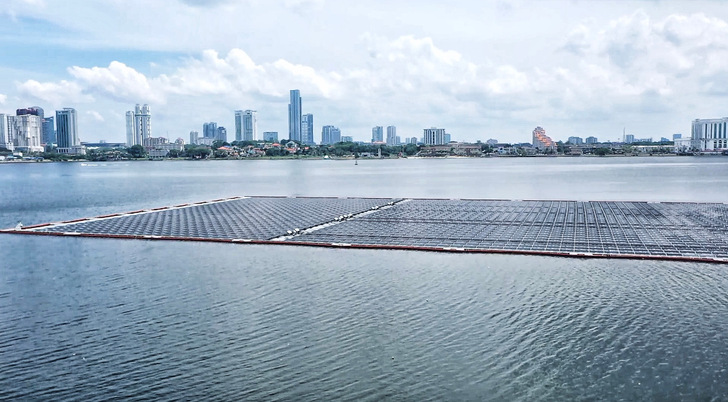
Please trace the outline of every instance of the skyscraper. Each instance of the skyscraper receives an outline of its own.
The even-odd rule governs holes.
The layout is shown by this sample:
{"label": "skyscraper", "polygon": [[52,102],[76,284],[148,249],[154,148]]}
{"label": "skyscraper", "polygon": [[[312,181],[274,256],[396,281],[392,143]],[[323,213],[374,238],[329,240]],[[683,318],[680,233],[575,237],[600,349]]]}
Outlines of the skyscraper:
{"label": "skyscraper", "polygon": [[314,139],[314,131],[313,114],[303,114],[301,121],[301,142],[305,144],[315,144]]}
{"label": "skyscraper", "polygon": [[14,149],[27,152],[41,152],[44,150],[41,144],[41,120],[35,109],[18,109],[15,116],[8,116],[7,120],[8,124],[8,136],[12,142]]}
{"label": "skyscraper", "polygon": [[290,102],[288,106],[289,118],[289,140],[302,141],[301,123],[302,115],[302,101],[300,95],[300,91],[296,89],[297,90],[290,90]]}
{"label": "skyscraper", "polygon": [[199,136],[199,132],[195,131],[190,131],[190,144],[196,145],[198,141]]}
{"label": "skyscraper", "polygon": [[387,132],[386,141],[387,145],[394,146],[392,145],[397,145],[396,126],[387,126]]}
{"label": "skyscraper", "polygon": [[56,111],[57,135],[58,139],[58,153],[76,154],[83,153],[78,135],[77,118],[76,110],[72,108],[65,108],[62,110]]}
{"label": "skyscraper", "polygon": [[217,123],[215,122],[210,122],[208,123],[204,123],[203,126],[203,138],[214,139],[216,138],[217,134]]}
{"label": "skyscraper", "polygon": [[222,126],[221,126],[217,128],[215,136],[215,140],[225,142],[227,142],[227,137],[226,128]]}
{"label": "skyscraper", "polygon": [[243,113],[243,141],[257,141],[257,111],[251,110],[245,110]]}
{"label": "skyscraper", "polygon": [[383,126],[376,126],[372,128],[372,142],[384,142]]}
{"label": "skyscraper", "polygon": [[322,135],[321,144],[324,145],[333,144],[341,142],[341,135],[340,131],[336,126],[327,125],[322,127]]}
{"label": "skyscraper", "polygon": [[237,110],[233,113],[235,113],[235,141],[242,141],[243,139],[243,111],[241,110]]}
{"label": "skyscraper", "polygon": [[49,145],[57,142],[55,126],[54,121],[54,117],[50,116],[46,117],[42,120],[42,142]]}
{"label": "skyscraper", "polygon": [[134,111],[126,111],[127,146],[142,145],[144,140],[151,137],[151,114],[149,106],[145,103],[142,107],[137,103]]}
{"label": "skyscraper", "polygon": [[0,114],[0,148],[4,148],[9,150],[13,150],[14,148],[12,141],[10,137],[10,133],[8,121],[8,116],[4,114]]}

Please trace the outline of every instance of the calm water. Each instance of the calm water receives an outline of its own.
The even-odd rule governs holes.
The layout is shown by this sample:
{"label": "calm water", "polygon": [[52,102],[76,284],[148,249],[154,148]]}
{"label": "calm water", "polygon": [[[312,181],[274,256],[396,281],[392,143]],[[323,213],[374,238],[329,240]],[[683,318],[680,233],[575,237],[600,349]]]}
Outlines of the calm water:
{"label": "calm water", "polygon": [[[617,399],[728,400],[728,266],[685,263],[565,259],[521,256],[465,255],[387,251],[313,249],[309,248],[0,235],[0,399],[69,399],[102,400],[111,398],[295,400],[334,399],[365,400],[572,400]],[[585,158],[361,161],[357,167],[347,161],[239,161],[0,165],[0,227],[44,222],[237,195],[295,195],[604,200],[728,201],[728,158]]]}

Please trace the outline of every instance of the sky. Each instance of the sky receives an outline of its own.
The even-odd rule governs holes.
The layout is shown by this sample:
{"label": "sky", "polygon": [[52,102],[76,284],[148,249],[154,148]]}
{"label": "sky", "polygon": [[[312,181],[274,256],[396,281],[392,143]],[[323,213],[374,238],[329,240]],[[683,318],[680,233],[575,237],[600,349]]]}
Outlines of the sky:
{"label": "sky", "polygon": [[530,142],[532,129],[541,125],[554,140],[593,136],[602,141],[621,141],[623,131],[638,138],[688,136],[692,119],[728,116],[728,8],[720,1],[540,1],[502,0],[484,1],[368,0],[0,0],[0,113],[14,114],[17,108],[40,105],[48,116],[65,107],[76,108],[81,141],[125,142],[125,113],[138,103],[151,105],[153,136],[189,139],[189,131],[201,131],[204,122],[214,121],[228,129],[228,139],[234,140],[234,110],[257,109],[259,138],[264,131],[278,131],[280,139],[288,136],[287,113],[290,89],[301,90],[303,113],[313,113],[315,141],[320,141],[322,125],[333,125],[356,140],[370,141],[372,127],[394,125],[400,137],[422,137],[424,127],[442,127],[457,141]]}

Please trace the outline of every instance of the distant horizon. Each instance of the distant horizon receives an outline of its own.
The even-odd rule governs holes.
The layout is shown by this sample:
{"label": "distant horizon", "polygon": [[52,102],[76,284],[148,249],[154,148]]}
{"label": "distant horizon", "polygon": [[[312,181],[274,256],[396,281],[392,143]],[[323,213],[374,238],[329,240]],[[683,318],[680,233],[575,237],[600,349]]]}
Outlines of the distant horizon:
{"label": "distant horizon", "polygon": [[[125,142],[124,114],[136,104],[149,104],[152,111],[152,137],[184,138],[210,120],[230,129],[234,127],[234,110],[258,110],[258,132],[271,131],[287,134],[288,90],[301,89],[302,112],[314,114],[314,141],[319,142],[323,125],[332,125],[357,141],[369,141],[373,126],[395,125],[400,137],[421,137],[424,128],[445,128],[455,141],[473,142],[492,138],[507,143],[528,142],[533,128],[540,125],[553,140],[593,136],[602,141],[619,141],[624,131],[638,138],[672,138],[673,134],[689,135],[692,119],[724,117],[728,82],[728,8],[719,1],[668,2],[640,1],[550,1],[502,0],[490,2],[461,1],[457,7],[445,4],[412,4],[403,0],[357,4],[319,0],[282,0],[266,2],[236,2],[229,0],[166,0],[150,4],[141,0],[85,2],[76,1],[18,0],[0,9],[0,42],[10,56],[0,61],[0,113],[14,114],[15,109],[38,105],[47,111],[71,107],[78,111],[79,137],[85,142]],[[215,21],[213,29],[197,29],[204,21]]]}

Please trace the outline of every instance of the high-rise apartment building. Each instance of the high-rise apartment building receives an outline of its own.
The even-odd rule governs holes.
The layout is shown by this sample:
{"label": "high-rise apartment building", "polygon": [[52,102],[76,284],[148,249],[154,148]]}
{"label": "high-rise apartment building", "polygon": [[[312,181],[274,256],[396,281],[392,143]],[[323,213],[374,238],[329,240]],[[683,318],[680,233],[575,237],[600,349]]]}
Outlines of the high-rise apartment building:
{"label": "high-rise apartment building", "polygon": [[383,126],[376,126],[372,128],[372,142],[384,142]]}
{"label": "high-rise apartment building", "polygon": [[0,114],[0,148],[4,148],[9,150],[13,150],[14,146],[11,138],[10,137],[10,132],[8,122],[8,116],[4,114]]}
{"label": "high-rise apartment building", "polygon": [[537,149],[545,151],[556,151],[556,145],[554,141],[550,137],[546,135],[546,131],[542,127],[538,126],[533,130],[532,135],[532,146]]}
{"label": "high-rise apartment building", "polygon": [[397,145],[396,126],[387,126],[386,143],[391,146],[396,145]]}
{"label": "high-rise apartment building", "polygon": [[42,123],[42,142],[48,145],[53,144],[57,142],[56,136],[55,123],[54,116],[50,116],[43,118]]}
{"label": "high-rise apartment building", "polygon": [[243,141],[255,141],[258,139],[257,132],[257,111],[251,110],[245,110],[242,115],[243,119]]}
{"label": "high-rise apartment building", "polygon": [[189,136],[190,134],[190,142],[188,143],[195,145],[198,143],[199,136],[199,132],[197,131],[190,131]]}
{"label": "high-rise apartment building", "polygon": [[569,136],[567,142],[570,144],[575,145],[579,145],[583,144],[583,141],[581,137],[573,136]]}
{"label": "high-rise apartment building", "polygon": [[300,91],[296,89],[297,90],[290,90],[290,102],[288,106],[289,126],[289,140],[292,140],[302,142],[302,100],[300,95]]}
{"label": "high-rise apartment building", "polygon": [[73,154],[81,154],[85,153],[84,149],[81,145],[80,140],[78,135],[77,116],[76,110],[72,108],[65,108],[56,112],[55,118],[57,126],[58,147],[57,151],[60,153]]}
{"label": "high-rise apartment building", "polygon": [[301,142],[305,144],[309,144],[310,145],[315,144],[314,139],[314,129],[313,114],[303,114],[301,120]]}
{"label": "high-rise apartment building", "polygon": [[144,139],[151,137],[151,114],[149,106],[146,104],[142,105],[136,104],[134,111],[126,111],[127,146],[142,145]]}
{"label": "high-rise apartment building", "polygon": [[428,129],[424,129],[424,134],[423,141],[425,145],[438,145],[445,144],[445,129],[433,127]]}
{"label": "high-rise apartment building", "polygon": [[225,142],[227,142],[227,137],[226,128],[222,126],[221,126],[217,128],[215,136],[215,140]]}
{"label": "high-rise apartment building", "polygon": [[340,130],[336,127],[331,125],[327,125],[322,127],[322,134],[321,145],[327,145],[336,143],[341,142],[341,134]]}
{"label": "high-rise apartment building", "polygon": [[351,136],[341,136],[341,142],[353,142],[353,137]]}
{"label": "high-rise apartment building", "polygon": [[27,152],[42,152],[44,149],[41,144],[41,128],[42,124],[40,118],[33,109],[18,109],[15,116],[7,116],[9,137],[12,142],[13,148],[15,150]]}
{"label": "high-rise apartment building", "polygon": [[598,142],[598,141],[597,137],[592,136],[585,138],[585,143],[588,144],[597,144]]}
{"label": "high-rise apartment building", "polygon": [[243,113],[245,113],[241,110],[236,110],[234,113],[235,119],[234,117],[235,123],[235,141],[242,141],[243,139]]}

